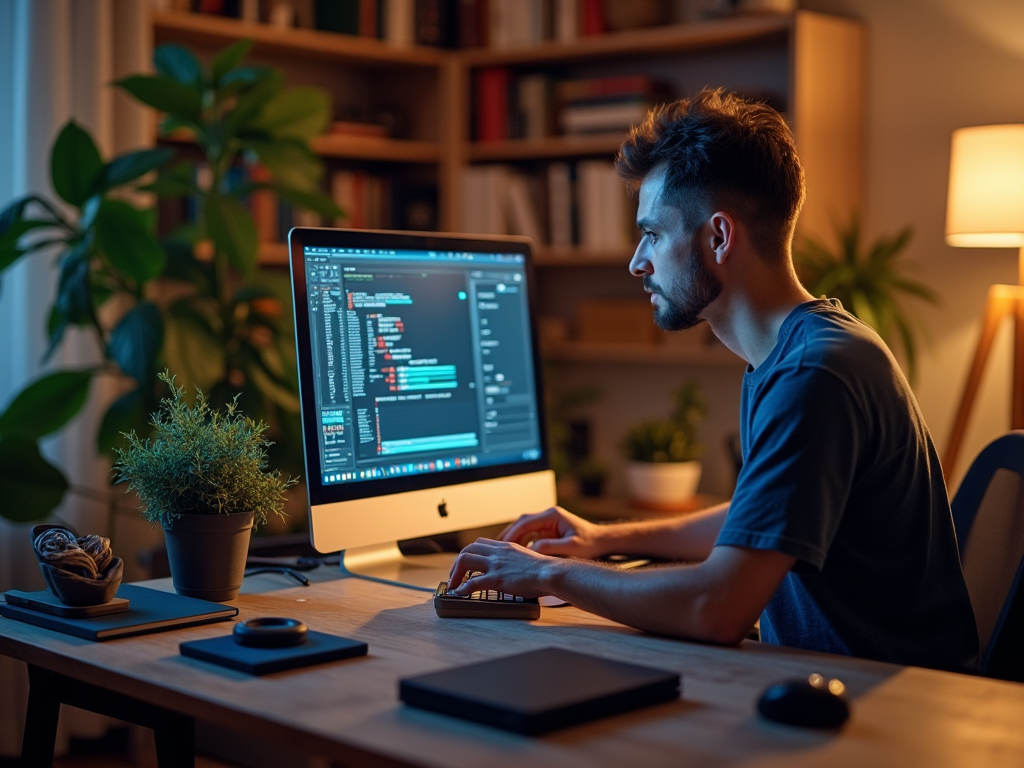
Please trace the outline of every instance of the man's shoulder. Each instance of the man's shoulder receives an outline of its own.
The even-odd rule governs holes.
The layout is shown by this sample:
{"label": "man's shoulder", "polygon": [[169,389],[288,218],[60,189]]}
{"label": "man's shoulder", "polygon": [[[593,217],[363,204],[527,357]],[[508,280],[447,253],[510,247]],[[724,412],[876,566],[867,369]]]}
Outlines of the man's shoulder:
{"label": "man's shoulder", "polygon": [[804,371],[810,375],[829,373],[842,379],[852,376],[858,378],[873,372],[891,371],[896,364],[887,346],[873,329],[843,309],[829,302],[817,302],[794,318],[785,338],[780,338],[780,352],[775,366],[778,371]]}

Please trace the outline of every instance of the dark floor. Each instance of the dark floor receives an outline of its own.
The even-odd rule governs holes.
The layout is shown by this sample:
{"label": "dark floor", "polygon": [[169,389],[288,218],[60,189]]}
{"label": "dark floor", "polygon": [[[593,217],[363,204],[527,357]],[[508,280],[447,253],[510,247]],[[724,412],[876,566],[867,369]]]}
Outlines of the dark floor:
{"label": "dark floor", "polygon": [[[118,728],[110,731],[106,737],[96,740],[72,739],[69,755],[56,758],[53,763],[54,768],[156,768],[157,763],[155,754],[148,749],[149,754],[141,755],[137,761],[132,753],[138,750],[131,742],[129,728]],[[195,762],[196,768],[233,768],[230,764],[197,755]],[[0,768],[20,768],[20,761],[16,758],[0,758]]]}

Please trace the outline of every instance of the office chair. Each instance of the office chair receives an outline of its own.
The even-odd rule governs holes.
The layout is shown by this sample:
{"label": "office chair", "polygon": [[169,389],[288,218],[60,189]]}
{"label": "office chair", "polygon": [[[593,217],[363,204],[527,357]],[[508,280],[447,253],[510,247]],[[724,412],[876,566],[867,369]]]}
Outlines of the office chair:
{"label": "office chair", "polygon": [[1024,567],[1024,430],[1008,433],[989,444],[975,460],[961,484],[951,505],[955,529],[960,548],[962,567],[978,626],[981,654],[980,672],[985,676],[1009,680],[1024,681]]}

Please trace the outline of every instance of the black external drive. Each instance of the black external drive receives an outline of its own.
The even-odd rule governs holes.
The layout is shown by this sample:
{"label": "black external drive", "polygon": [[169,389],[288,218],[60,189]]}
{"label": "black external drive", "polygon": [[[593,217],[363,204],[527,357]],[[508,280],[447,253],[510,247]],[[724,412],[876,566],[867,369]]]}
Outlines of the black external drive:
{"label": "black external drive", "polygon": [[616,661],[556,648],[545,648],[534,651],[400,680],[399,699],[412,706],[529,735],[533,735],[675,699],[680,695],[681,679],[678,673]]}

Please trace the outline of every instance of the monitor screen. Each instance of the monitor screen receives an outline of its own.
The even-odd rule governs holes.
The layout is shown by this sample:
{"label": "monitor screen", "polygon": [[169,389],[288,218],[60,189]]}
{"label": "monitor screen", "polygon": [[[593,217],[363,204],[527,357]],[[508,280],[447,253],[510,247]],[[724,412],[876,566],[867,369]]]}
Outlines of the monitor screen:
{"label": "monitor screen", "polygon": [[[532,288],[529,241],[296,228],[290,235],[306,463],[311,509],[415,491],[445,489],[456,495],[455,486],[547,471],[542,399],[532,318]],[[480,514],[446,521],[449,504],[444,495],[430,495],[428,525],[394,525],[394,538],[407,538],[479,523]],[[359,507],[338,508],[335,513],[359,515]],[[353,521],[349,529],[365,528],[364,521]]]}

